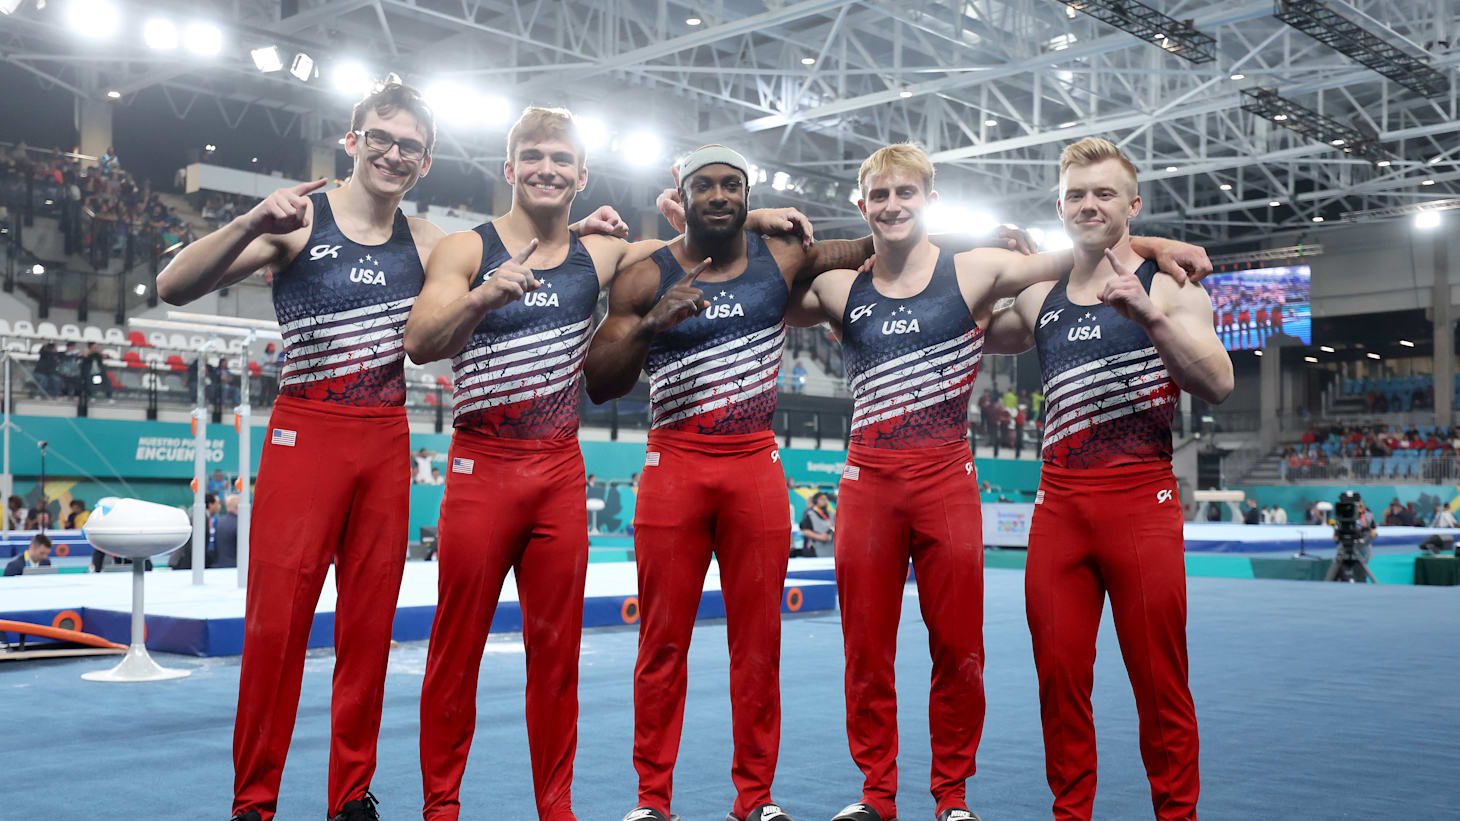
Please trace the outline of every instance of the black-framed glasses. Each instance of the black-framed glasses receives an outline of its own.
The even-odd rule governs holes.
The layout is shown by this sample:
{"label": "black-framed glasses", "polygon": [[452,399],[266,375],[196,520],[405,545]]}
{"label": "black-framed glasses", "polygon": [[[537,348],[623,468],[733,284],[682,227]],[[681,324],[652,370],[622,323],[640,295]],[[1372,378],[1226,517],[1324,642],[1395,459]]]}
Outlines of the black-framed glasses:
{"label": "black-framed glasses", "polygon": [[388,152],[393,146],[398,147],[401,159],[414,162],[422,160],[426,153],[426,146],[422,142],[412,139],[397,139],[387,132],[379,129],[369,129],[367,130],[357,130],[353,132],[358,138],[363,139],[367,148],[371,151],[382,155]]}

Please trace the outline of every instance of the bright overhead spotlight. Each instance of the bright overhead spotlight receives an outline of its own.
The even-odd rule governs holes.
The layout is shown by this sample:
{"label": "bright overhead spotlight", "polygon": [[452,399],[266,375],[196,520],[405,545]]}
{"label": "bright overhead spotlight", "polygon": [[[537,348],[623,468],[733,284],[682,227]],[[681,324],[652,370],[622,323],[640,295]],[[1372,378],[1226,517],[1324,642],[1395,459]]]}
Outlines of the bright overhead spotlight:
{"label": "bright overhead spotlight", "polygon": [[273,45],[250,50],[250,54],[257,70],[266,73],[282,70],[284,66],[278,47]]}
{"label": "bright overhead spotlight", "polygon": [[334,65],[330,73],[332,86],[336,91],[355,99],[362,98],[369,93],[374,83],[374,79],[370,71],[360,62],[352,60],[346,60]]}
{"label": "bright overhead spotlight", "polygon": [[811,66],[816,64],[816,58],[808,56],[801,58],[801,64],[807,66]]}
{"label": "bright overhead spotlight", "polygon": [[913,96],[913,91],[906,89],[904,89],[899,92],[899,96],[904,99],[909,98]]}
{"label": "bright overhead spotlight", "polygon": [[1061,129],[1068,128],[1072,127],[1078,124],[1077,121],[1067,121],[1059,124],[1057,127]]}
{"label": "bright overhead spotlight", "polygon": [[152,18],[144,25],[144,41],[149,49],[161,51],[167,51],[176,49],[178,44],[178,33],[174,24],[169,20],[161,18]]}
{"label": "bright overhead spotlight", "polygon": [[1392,162],[1388,160],[1382,160],[1378,162],[1377,161],[1376,166],[1381,168],[1390,167],[1392,164]]}
{"label": "bright overhead spotlight", "polygon": [[1275,122],[1282,122],[1288,120],[1288,114],[1279,113],[1272,118]]}
{"label": "bright overhead spotlight", "polygon": [[512,115],[510,102],[506,98],[498,96],[485,96],[480,98],[478,102],[479,110],[479,115],[482,121],[489,125],[504,125],[510,120]]}
{"label": "bright overhead spotlight", "polygon": [[1178,167],[1174,166],[1165,166],[1165,172],[1169,173],[1173,173],[1179,171]]}
{"label": "bright overhead spotlight", "polygon": [[1369,352],[1366,354],[1368,358],[1376,360],[1380,360],[1382,357],[1378,354],[1373,352]]}
{"label": "bright overhead spotlight", "polygon": [[688,26],[699,26],[703,22],[701,18],[692,16],[693,17],[688,17],[685,21]]}
{"label": "bright overhead spotlight", "polygon": [[1064,231],[1062,226],[1057,228],[1047,229],[1044,234],[1044,250],[1049,251],[1060,251],[1069,249],[1073,247],[1073,243],[1071,239]]}
{"label": "bright overhead spotlight", "polygon": [[1426,186],[1434,185],[1435,181],[1432,179],[1423,179],[1420,184]]}
{"label": "bright overhead spotlight", "polygon": [[983,125],[989,127],[994,127],[998,125],[998,120],[991,118],[984,120]]}
{"label": "bright overhead spotlight", "polygon": [[106,96],[111,99],[120,99],[122,96],[121,92],[116,90],[109,90]]}
{"label": "bright overhead spotlight", "polygon": [[1400,345],[1406,347],[1411,348],[1415,348],[1415,343],[1409,340],[1401,339],[1398,340]]}
{"label": "bright overhead spotlight", "polygon": [[789,187],[790,181],[790,176],[788,172],[782,171],[777,171],[773,176],[771,182],[772,189],[778,191],[784,191]]}
{"label": "bright overhead spotlight", "polygon": [[1268,202],[1268,207],[1277,207],[1281,205],[1281,202],[1278,200],[1272,200]]}
{"label": "bright overhead spotlight", "polygon": [[1219,190],[1225,191],[1229,191],[1234,187],[1230,184],[1224,183],[1219,186]]}
{"label": "bright overhead spotlight", "polygon": [[147,290],[147,285],[139,283],[134,287],[134,291],[138,296],[142,296],[146,294]]}
{"label": "bright overhead spotlight", "polygon": [[647,167],[652,166],[659,162],[664,152],[664,146],[659,137],[653,133],[646,130],[640,130],[631,133],[622,138],[619,145],[619,152],[630,165],[641,167]]}
{"label": "bright overhead spotlight", "polygon": [[298,52],[293,59],[289,69],[290,74],[302,82],[308,82],[314,77],[315,69],[315,61],[311,56],[304,52]]}
{"label": "bright overhead spotlight", "polygon": [[30,272],[34,275],[39,276],[44,275],[46,268],[42,265],[38,263],[33,265]]}
{"label": "bright overhead spotlight", "polygon": [[940,233],[958,233],[979,236],[991,234],[999,224],[998,220],[988,212],[975,209],[947,201],[940,201],[931,207],[928,212],[929,224],[933,231]]}
{"label": "bright overhead spotlight", "polygon": [[221,29],[211,23],[201,22],[190,22],[183,32],[183,42],[187,50],[195,55],[208,57],[215,56],[221,52],[223,36]]}
{"label": "bright overhead spotlight", "polygon": [[254,157],[251,159],[251,163],[258,163],[259,160],[258,157]]}
{"label": "bright overhead spotlight", "polygon": [[83,38],[99,40],[108,39],[115,34],[120,25],[121,15],[117,6],[108,0],[71,0],[66,7],[65,16],[68,23]]}
{"label": "bright overhead spotlight", "polygon": [[590,153],[598,150],[607,145],[609,138],[609,132],[606,123],[601,119],[590,116],[574,116],[573,120],[580,138],[583,142],[585,150]]}
{"label": "bright overhead spotlight", "polygon": [[1254,349],[1256,350],[1253,350],[1254,355],[1260,357],[1263,355],[1263,351],[1259,349]]}
{"label": "bright overhead spotlight", "polygon": [[855,186],[850,191],[848,195],[848,200],[852,206],[858,206],[861,201],[862,197],[860,186]]}
{"label": "bright overhead spotlight", "polygon": [[1330,144],[1334,146],[1341,146],[1345,145],[1346,141],[1341,138],[1336,138],[1332,140],[1331,139]]}
{"label": "bright overhead spotlight", "polygon": [[1321,216],[1314,216],[1311,221],[1315,223],[1320,223],[1324,222],[1325,217]]}
{"label": "bright overhead spotlight", "polygon": [[1247,75],[1240,73],[1234,73],[1230,75],[1230,79],[1234,81],[1239,81],[1245,79]]}
{"label": "bright overhead spotlight", "polygon": [[1419,229],[1425,230],[1432,229],[1439,226],[1442,220],[1441,215],[1438,211],[1423,211],[1416,214],[1414,220],[1414,226]]}
{"label": "bright overhead spotlight", "polygon": [[1313,356],[1304,356],[1304,361],[1311,363],[1317,363],[1318,359]]}
{"label": "bright overhead spotlight", "polygon": [[1325,345],[1320,346],[1320,350],[1327,353],[1333,353],[1336,351],[1333,347]]}

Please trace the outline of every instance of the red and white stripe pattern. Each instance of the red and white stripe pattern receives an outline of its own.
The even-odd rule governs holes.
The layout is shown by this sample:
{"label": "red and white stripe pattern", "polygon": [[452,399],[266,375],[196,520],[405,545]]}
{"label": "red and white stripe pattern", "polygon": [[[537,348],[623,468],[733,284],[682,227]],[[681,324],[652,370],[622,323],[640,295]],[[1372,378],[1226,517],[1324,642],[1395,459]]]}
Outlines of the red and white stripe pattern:
{"label": "red and white stripe pattern", "polygon": [[854,377],[850,385],[854,400],[853,432],[870,425],[900,418],[914,412],[946,402],[956,403],[960,430],[967,413],[967,398],[977,373],[983,342],[983,335],[975,328],[960,335],[873,366]]}
{"label": "red and white stripe pattern", "polygon": [[1047,408],[1043,445],[1046,449],[1068,437],[1123,418],[1174,403],[1180,393],[1154,346],[1147,347],[1093,360],[1061,372],[1048,381],[1045,387]]}
{"label": "red and white stripe pattern", "polygon": [[785,336],[785,324],[781,322],[742,338],[734,339],[671,359],[650,373],[651,387],[652,429],[669,426],[693,417],[716,412],[775,391]]}
{"label": "red and white stripe pattern", "polygon": [[416,297],[329,314],[309,316],[279,326],[285,343],[285,363],[281,375],[281,387],[338,378],[363,371],[404,363],[403,329]]}
{"label": "red and white stripe pattern", "polygon": [[453,358],[455,380],[454,401],[456,418],[483,409],[543,398],[566,390],[575,394],[568,407],[576,409],[577,386],[590,338],[591,318],[543,331],[503,339],[487,344],[470,343],[464,351]]}

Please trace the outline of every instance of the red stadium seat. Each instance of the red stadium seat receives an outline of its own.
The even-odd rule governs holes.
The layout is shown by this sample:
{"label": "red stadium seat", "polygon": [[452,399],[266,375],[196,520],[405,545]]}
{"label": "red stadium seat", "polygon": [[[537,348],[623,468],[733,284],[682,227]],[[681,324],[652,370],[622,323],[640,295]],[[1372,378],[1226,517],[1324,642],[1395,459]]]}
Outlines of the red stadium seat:
{"label": "red stadium seat", "polygon": [[248,364],[249,373],[253,376],[262,376],[262,371],[260,363],[256,361],[250,361]]}
{"label": "red stadium seat", "polygon": [[433,406],[436,406],[440,404],[435,394],[433,393],[426,393],[424,399],[425,404]]}
{"label": "red stadium seat", "polygon": [[124,389],[125,385],[121,382],[119,378],[115,373],[108,371],[107,375],[114,389]]}
{"label": "red stadium seat", "polygon": [[146,369],[146,365],[142,361],[140,355],[135,351],[129,350],[123,353],[122,358],[128,368]]}
{"label": "red stadium seat", "polygon": [[167,357],[166,364],[174,371],[185,371],[188,369],[180,354],[172,354]]}
{"label": "red stadium seat", "polygon": [[452,386],[451,382],[446,376],[438,376],[436,382],[439,387],[450,389]]}
{"label": "red stadium seat", "polygon": [[134,330],[127,334],[128,343],[136,347],[148,347],[150,346],[144,333],[140,331]]}

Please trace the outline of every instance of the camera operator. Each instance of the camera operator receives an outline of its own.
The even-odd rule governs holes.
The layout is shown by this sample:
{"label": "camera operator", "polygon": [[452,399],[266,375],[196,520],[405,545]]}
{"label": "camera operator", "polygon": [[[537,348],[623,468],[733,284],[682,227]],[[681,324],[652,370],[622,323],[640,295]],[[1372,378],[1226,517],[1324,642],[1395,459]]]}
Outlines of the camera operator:
{"label": "camera operator", "polygon": [[1338,546],[1332,563],[1325,577],[1325,581],[1371,581],[1377,584],[1377,580],[1367,566],[1372,553],[1372,543],[1377,534],[1377,528],[1373,515],[1368,511],[1359,494],[1353,490],[1342,493],[1334,507],[1334,541]]}

